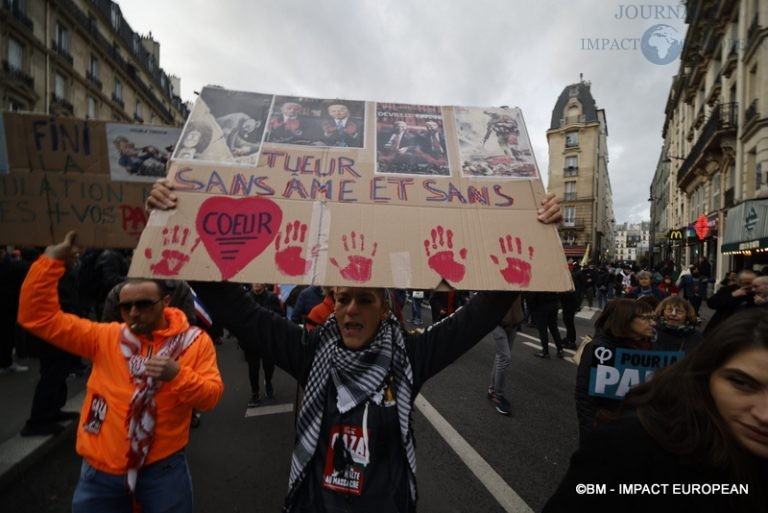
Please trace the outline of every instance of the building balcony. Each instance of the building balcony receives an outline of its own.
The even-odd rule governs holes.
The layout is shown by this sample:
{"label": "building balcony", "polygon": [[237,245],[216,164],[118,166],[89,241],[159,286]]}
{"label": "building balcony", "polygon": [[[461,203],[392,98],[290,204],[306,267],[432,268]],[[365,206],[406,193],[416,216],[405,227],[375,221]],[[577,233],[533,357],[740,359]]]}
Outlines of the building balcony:
{"label": "building balcony", "polygon": [[86,77],[89,82],[97,89],[100,91],[102,90],[102,83],[94,74],[89,71],[87,72],[86,73]]}
{"label": "building balcony", "polygon": [[590,195],[583,195],[579,196],[576,192],[564,192],[562,200],[565,201],[592,201],[594,198]]}
{"label": "building balcony", "polygon": [[560,128],[564,127],[568,125],[586,123],[586,115],[578,115],[576,116],[568,116],[560,119]]}
{"label": "building balcony", "polygon": [[11,0],[2,0],[2,8],[10,13],[13,19],[26,28],[30,31],[34,31],[34,26],[33,22],[26,14],[26,13],[19,8],[18,4],[11,2]]}
{"label": "building balcony", "polygon": [[72,115],[74,111],[73,105],[67,100],[56,95],[56,93],[51,93],[51,108],[52,114],[63,113]]}
{"label": "building balcony", "polygon": [[10,65],[10,64],[7,60],[3,60],[2,65],[3,75],[4,79],[10,82],[14,82],[22,85],[31,90],[34,90],[34,82],[33,77],[25,73],[20,69]]}
{"label": "building balcony", "polygon": [[51,47],[56,54],[67,62],[68,62],[71,67],[73,64],[73,56],[69,53],[68,49],[64,48],[58,44],[55,40],[51,40]]}
{"label": "building balcony", "polygon": [[578,166],[567,166],[562,169],[564,170],[563,171],[564,177],[573,177],[578,176],[578,170],[579,170]]}
{"label": "building balcony", "polygon": [[118,105],[121,109],[124,109],[124,100],[120,97],[113,93],[111,97],[112,102],[113,102]]}
{"label": "building balcony", "polygon": [[561,229],[578,230],[584,230],[586,224],[585,219],[581,218],[572,218],[570,219],[564,219],[561,226]]}
{"label": "building balcony", "polygon": [[718,106],[712,111],[709,118],[704,125],[698,138],[688,156],[677,171],[677,186],[684,189],[695,177],[697,165],[706,158],[718,157],[723,154],[722,143],[731,140],[735,141],[738,113],[738,102],[733,102]]}

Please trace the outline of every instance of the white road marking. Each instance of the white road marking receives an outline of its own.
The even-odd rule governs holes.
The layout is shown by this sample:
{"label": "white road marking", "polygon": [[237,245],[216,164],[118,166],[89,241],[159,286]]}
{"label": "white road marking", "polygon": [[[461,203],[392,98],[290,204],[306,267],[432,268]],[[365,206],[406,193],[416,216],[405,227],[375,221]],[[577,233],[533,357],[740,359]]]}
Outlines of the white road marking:
{"label": "white road marking", "polygon": [[260,406],[246,409],[245,416],[246,418],[267,415],[275,414],[288,413],[293,411],[293,403],[284,403],[286,404],[281,404],[265,406]]}
{"label": "white road marking", "polygon": [[430,404],[420,393],[414,403],[418,409],[426,418],[465,464],[504,509],[507,513],[528,513],[533,511],[523,500],[494,470]]}
{"label": "white road marking", "polygon": [[[522,343],[532,348],[540,350],[541,348],[541,344],[539,339],[530,335],[521,332],[517,332],[517,336],[527,338],[531,340],[535,341],[535,343],[526,341],[522,341]],[[565,353],[572,355],[563,359],[564,360],[569,362],[575,364],[575,362],[572,357],[575,355],[575,350],[568,349],[564,349]],[[550,341],[549,346],[556,351],[556,346]]]}

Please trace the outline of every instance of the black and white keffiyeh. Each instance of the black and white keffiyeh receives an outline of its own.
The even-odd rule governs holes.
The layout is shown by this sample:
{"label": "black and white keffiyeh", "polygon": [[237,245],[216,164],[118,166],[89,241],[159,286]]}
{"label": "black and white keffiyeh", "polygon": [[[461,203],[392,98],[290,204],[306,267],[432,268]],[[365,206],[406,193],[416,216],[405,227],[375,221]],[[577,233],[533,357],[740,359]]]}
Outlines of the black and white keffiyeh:
{"label": "black and white keffiyeh", "polygon": [[381,403],[388,373],[392,372],[396,385],[396,400],[401,440],[404,446],[410,470],[409,477],[411,500],[416,500],[415,474],[416,470],[415,450],[410,427],[411,423],[413,375],[410,362],[407,357],[403,333],[395,316],[391,312],[388,318],[382,321],[372,342],[363,350],[350,350],[343,346],[337,321],[333,314],[320,329],[318,348],[314,357],[305,390],[304,400],[299,412],[297,426],[298,439],[292,455],[288,501],[292,499],[307,473],[307,468],[317,447],[324,410],[325,393],[331,378],[337,390],[336,405],[342,414],[369,400],[377,404]]}

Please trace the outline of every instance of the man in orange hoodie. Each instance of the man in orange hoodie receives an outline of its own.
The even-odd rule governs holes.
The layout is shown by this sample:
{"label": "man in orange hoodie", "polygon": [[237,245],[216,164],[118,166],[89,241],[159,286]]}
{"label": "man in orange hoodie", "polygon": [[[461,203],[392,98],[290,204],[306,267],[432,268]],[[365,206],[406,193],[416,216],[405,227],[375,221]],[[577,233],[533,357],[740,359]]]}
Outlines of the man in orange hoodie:
{"label": "man in orange hoodie", "polygon": [[72,513],[99,512],[128,512],[137,503],[143,513],[163,511],[193,512],[193,500],[191,480],[183,451],[188,441],[192,409],[209,410],[216,405],[223,391],[213,343],[204,331],[190,326],[184,312],[168,306],[169,299],[158,280],[130,279],[120,291],[120,310],[123,323],[97,323],[60,311],[56,284],[76,255],[75,232],[69,232],[62,243],[47,248],[44,255],[32,265],[22,288],[18,321],[26,330],[56,346],[91,360],[93,365],[77,434],[77,451],[83,458],[81,474],[73,499]]}

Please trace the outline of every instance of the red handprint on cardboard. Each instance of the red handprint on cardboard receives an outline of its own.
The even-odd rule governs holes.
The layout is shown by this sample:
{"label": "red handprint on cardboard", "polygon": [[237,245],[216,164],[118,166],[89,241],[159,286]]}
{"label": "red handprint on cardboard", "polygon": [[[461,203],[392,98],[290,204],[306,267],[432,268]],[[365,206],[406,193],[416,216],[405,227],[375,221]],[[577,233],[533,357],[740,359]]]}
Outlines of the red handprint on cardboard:
{"label": "red handprint on cardboard", "polygon": [[[453,231],[439,225],[431,230],[431,243],[429,239],[424,239],[424,245],[429,267],[439,274],[443,278],[451,282],[459,282],[464,278],[466,269],[464,264],[456,260],[454,251],[453,240]],[[462,248],[458,253],[461,260],[466,259],[467,253],[467,248]],[[432,254],[431,253],[436,250],[440,250]]]}
{"label": "red handprint on cardboard", "polygon": [[[190,256],[195,250],[200,242],[200,237],[196,238],[191,248],[186,253],[186,246],[189,240],[190,228],[177,226],[165,227],[162,232],[163,238],[162,244],[163,248],[160,253],[160,260],[150,265],[150,269],[153,274],[163,276],[176,276],[184,266],[190,260]],[[146,248],[144,254],[148,260],[153,260],[153,252],[151,248]]]}
{"label": "red handprint on cardboard", "polygon": [[[301,256],[307,233],[307,225],[297,220],[286,224],[284,241],[281,243],[282,236],[282,232],[278,232],[275,242],[275,262],[280,272],[289,276],[300,276],[306,274],[311,266],[311,261]],[[314,245],[310,251],[311,256],[317,256],[318,245]],[[281,245],[285,243],[285,248],[281,250]]]}
{"label": "red handprint on cardboard", "polygon": [[[526,287],[530,284],[531,276],[531,263],[524,260],[522,239],[519,237],[513,237],[509,235],[499,237],[499,242],[501,250],[502,258],[506,258],[506,267],[500,270],[501,275],[507,283]],[[533,246],[527,246],[528,260],[533,260],[534,252]],[[500,265],[500,259],[495,255],[489,255],[494,264]],[[520,257],[509,256],[516,253]]]}
{"label": "red handprint on cardboard", "polygon": [[[359,236],[359,254],[353,254],[347,255],[348,264],[342,269],[335,258],[330,258],[330,262],[339,269],[342,277],[348,280],[363,283],[369,281],[372,275],[373,258],[376,254],[378,244],[374,241],[370,257],[364,256],[365,246],[365,236],[361,233]],[[349,253],[350,249],[356,252],[358,251],[358,234],[353,231],[348,238],[346,234],[342,236],[342,240],[345,252]]]}

